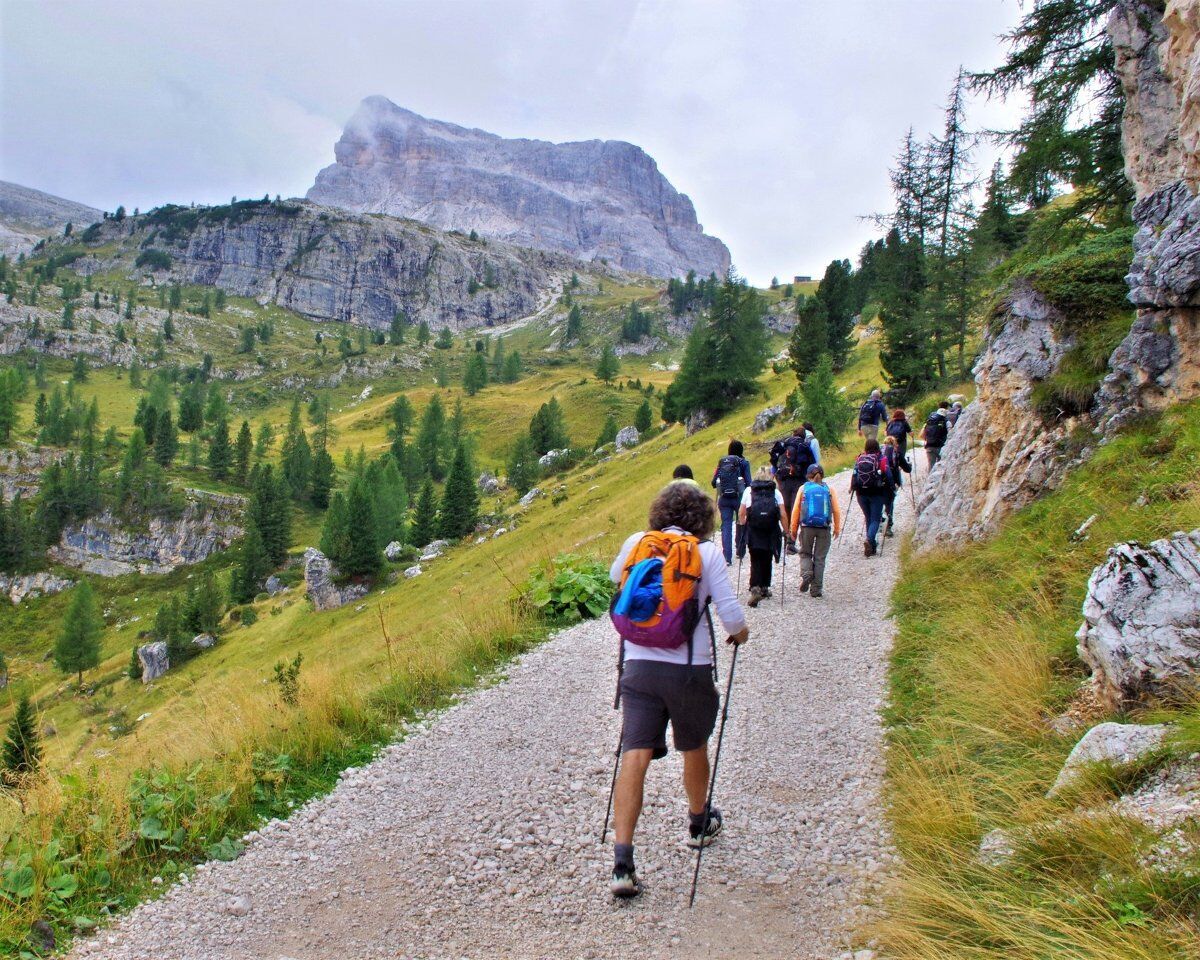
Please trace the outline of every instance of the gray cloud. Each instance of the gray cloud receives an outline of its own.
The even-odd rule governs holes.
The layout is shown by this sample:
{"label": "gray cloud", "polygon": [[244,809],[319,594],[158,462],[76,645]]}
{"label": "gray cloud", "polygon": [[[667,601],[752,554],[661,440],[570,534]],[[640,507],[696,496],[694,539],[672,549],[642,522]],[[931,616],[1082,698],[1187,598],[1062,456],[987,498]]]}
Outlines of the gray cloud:
{"label": "gray cloud", "polygon": [[[756,282],[820,270],[833,256],[852,256],[875,229],[858,218],[888,206],[887,165],[905,128],[936,129],[941,105],[959,62],[978,69],[994,64],[1002,53],[995,37],[1020,16],[1016,3],[997,0],[859,0],[855,2],[643,2],[596,0],[414,2],[283,0],[85,0],[0,0],[0,177],[108,209],[174,202],[225,202],[230,196],[301,195],[331,155],[342,124],[363,96],[378,94],[426,115],[511,136],[559,140],[605,138],[629,140],[645,147],[676,186],[691,196],[707,229],[728,242],[738,268]],[[971,116],[983,128],[1011,120],[1011,106],[979,104]]]}

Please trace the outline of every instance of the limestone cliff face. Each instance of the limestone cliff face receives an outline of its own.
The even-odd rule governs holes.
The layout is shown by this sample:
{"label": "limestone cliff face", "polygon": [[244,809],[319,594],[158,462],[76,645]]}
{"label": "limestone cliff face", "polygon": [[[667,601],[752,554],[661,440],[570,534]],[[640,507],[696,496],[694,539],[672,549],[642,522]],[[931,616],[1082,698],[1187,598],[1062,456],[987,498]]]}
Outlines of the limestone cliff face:
{"label": "limestone cliff face", "polygon": [[913,543],[919,549],[952,545],[988,535],[1005,516],[1031,502],[1040,494],[1059,485],[1068,468],[1067,441],[1079,420],[1067,417],[1048,428],[1035,411],[1032,396],[1035,384],[1053,373],[1072,344],[1063,334],[1052,307],[1032,287],[1019,283],[998,312],[975,370],[977,398],[965,408],[943,449],[942,459],[924,486]]}
{"label": "limestone cliff face", "polygon": [[1126,170],[1138,197],[1133,214],[1137,227],[1128,281],[1137,319],[1108,362],[1109,371],[1090,412],[1046,426],[1030,401],[1035,383],[1054,373],[1070,344],[1046,303],[1035,291],[1017,286],[998,316],[975,369],[978,397],[963,414],[925,488],[914,539],[918,550],[987,535],[1003,516],[1058,485],[1075,460],[1068,438],[1084,427],[1110,432],[1143,410],[1153,410],[1200,395],[1200,201],[1196,196],[1200,126],[1200,0],[1172,0],[1165,7],[1140,0],[1120,0],[1108,25],[1126,98],[1123,128]]}
{"label": "limestone cliff face", "polygon": [[1196,198],[1200,162],[1200,0],[1170,0],[1161,18],[1145,0],[1123,0],[1112,16],[1110,31],[1127,100],[1124,127],[1127,172],[1138,196],[1133,215],[1138,228],[1129,278],[1131,300],[1139,314],[1127,338],[1114,353],[1101,395],[1100,417],[1111,430],[1141,409],[1153,410],[1200,395],[1200,199]]}
{"label": "limestone cliff face", "polygon": [[704,233],[689,197],[678,192],[659,171],[656,162],[638,146],[620,141],[589,141],[557,144],[526,139],[512,140],[420,116],[381,97],[368,97],[352,117],[335,148],[336,163],[320,171],[307,195],[310,200],[359,212],[378,212],[417,219],[443,229],[474,230],[484,236],[591,260],[603,259],[622,269],[664,277],[684,275],[689,270],[723,275],[731,263],[723,242]]}
{"label": "limestone cliff face", "polygon": [[578,262],[562,256],[437,231],[416,222],[378,215],[354,215],[300,201],[277,203],[256,201],[215,208],[166,207],[122,221],[103,221],[90,245],[119,242],[121,252],[114,260],[76,261],[77,270],[131,269],[142,249],[162,250],[172,256],[171,268],[156,275],[157,280],[217,286],[232,294],[272,302],[313,319],[345,322],[386,329],[397,310],[405,310],[413,324],[426,319],[435,330],[443,326],[461,330],[514,321],[536,312],[557,293]]}

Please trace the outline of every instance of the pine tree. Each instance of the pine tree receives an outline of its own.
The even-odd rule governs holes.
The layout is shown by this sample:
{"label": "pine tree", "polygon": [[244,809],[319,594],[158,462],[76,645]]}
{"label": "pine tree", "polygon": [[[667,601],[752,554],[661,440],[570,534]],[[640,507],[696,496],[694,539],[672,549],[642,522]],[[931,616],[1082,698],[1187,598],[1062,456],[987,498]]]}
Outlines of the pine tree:
{"label": "pine tree", "polygon": [[2,758],[3,779],[7,784],[18,785],[25,778],[37,771],[42,760],[42,750],[34,712],[28,694],[23,694],[18,701],[16,709],[7,729]]}
{"label": "pine tree", "polygon": [[408,514],[409,500],[406,484],[397,467],[395,460],[388,454],[372,465],[374,475],[372,479],[373,502],[381,547],[395,541],[403,543],[406,537],[406,519]]}
{"label": "pine tree", "polygon": [[653,424],[653,412],[649,400],[643,400],[635,415],[634,425],[640,434],[645,434],[650,430]]}
{"label": "pine tree", "polygon": [[502,337],[498,337],[495,342],[490,367],[490,379],[495,382],[501,382],[503,378],[503,374],[505,358],[505,352],[504,341]]}
{"label": "pine tree", "polygon": [[169,468],[178,451],[178,439],[169,408],[164,410],[159,414],[154,433],[154,458],[157,463],[164,468]]}
{"label": "pine tree", "polygon": [[264,579],[272,568],[271,560],[267,553],[262,537],[255,522],[251,519],[247,521],[238,564],[231,577],[231,599],[238,603],[249,602],[256,596]]}
{"label": "pine tree", "polygon": [[221,417],[211,428],[208,453],[208,466],[212,477],[217,480],[224,480],[228,475],[232,460],[232,453],[227,420]]}
{"label": "pine tree", "polygon": [[348,551],[341,566],[343,573],[352,576],[376,576],[383,565],[378,524],[373,505],[371,492],[363,478],[357,478],[351,482],[347,497],[346,513],[349,528],[352,533]]}
{"label": "pine tree", "polygon": [[432,480],[426,478],[418,500],[412,527],[412,542],[420,548],[435,540],[437,517],[437,505],[435,489]]}
{"label": "pine tree", "polygon": [[813,369],[799,387],[800,399],[799,408],[802,421],[812,423],[814,433],[822,443],[840,447],[854,411],[850,404],[839,390],[835,381],[831,357],[826,354],[819,358]]}
{"label": "pine tree", "polygon": [[830,356],[829,335],[829,322],[827,308],[819,296],[801,297],[796,304],[797,321],[789,341],[789,351],[790,363],[798,378],[802,380],[813,370],[821,356]]}
{"label": "pine tree", "polygon": [[138,646],[136,643],[131,649],[131,653],[130,662],[127,668],[126,675],[132,681],[136,681],[142,678],[144,670],[140,659],[138,655]]}
{"label": "pine tree", "polygon": [[[219,632],[221,619],[226,605],[226,598],[212,571],[208,571],[197,582],[193,581],[193,585],[189,590],[183,613],[183,624],[187,632],[215,634]],[[189,653],[194,649],[188,644]]]}
{"label": "pine tree", "polygon": [[610,412],[606,418],[599,434],[593,446],[593,450],[615,441],[619,429],[615,416]]}
{"label": "pine tree", "polygon": [[204,420],[204,386],[198,381],[193,381],[185,386],[180,396],[179,403],[179,428],[185,432],[192,433],[202,428]]}
{"label": "pine tree", "polygon": [[349,553],[351,535],[349,525],[346,496],[341,491],[334,493],[325,516],[319,543],[320,550],[336,565],[341,567]]}
{"label": "pine tree", "polygon": [[409,322],[407,315],[402,309],[397,309],[394,314],[389,327],[389,341],[391,345],[396,346],[401,345],[404,341],[406,328]]}
{"label": "pine tree", "polygon": [[570,440],[566,430],[565,421],[562,409],[554,396],[547,403],[543,404],[531,419],[529,433],[535,453],[539,457],[551,450],[569,448]]}
{"label": "pine tree", "polygon": [[478,516],[479,498],[469,455],[464,444],[460,444],[457,448],[438,512],[438,535],[445,539],[458,540],[473,531]]}
{"label": "pine tree", "polygon": [[519,352],[514,351],[506,356],[501,375],[502,382],[507,383],[514,383],[519,380],[522,372],[522,360]]}
{"label": "pine tree", "polygon": [[469,396],[473,396],[486,386],[488,381],[488,372],[486,359],[482,353],[474,352],[470,356],[465,366],[463,380],[463,390]]}
{"label": "pine tree", "polygon": [[452,348],[454,343],[453,336],[449,328],[444,326],[439,332],[434,344],[435,348],[443,350],[448,350]]}
{"label": "pine tree", "polygon": [[568,314],[561,340],[561,346],[565,347],[572,343],[578,342],[583,334],[582,312],[578,304],[573,304]]}
{"label": "pine tree", "polygon": [[519,434],[510,453],[507,464],[507,482],[521,497],[532,488],[538,477],[538,459],[531,440],[528,434]]}
{"label": "pine tree", "polygon": [[54,650],[54,659],[57,667],[64,673],[76,673],[81,687],[83,672],[98,665],[100,661],[100,639],[103,628],[103,622],[92,590],[87,581],[83,581],[76,588],[66,612]]}
{"label": "pine tree", "polygon": [[612,346],[606,344],[603,349],[600,358],[594,371],[595,376],[606,383],[611,382],[619,372],[620,363]]}
{"label": "pine tree", "polygon": [[417,338],[417,343],[419,347],[425,347],[428,343],[430,339],[430,329],[428,323],[423,318],[418,325]]}
{"label": "pine tree", "polygon": [[255,461],[261,461],[268,456],[274,443],[275,437],[274,430],[269,422],[264,421],[260,426],[255,437],[254,454]]}
{"label": "pine tree", "polygon": [[330,492],[336,479],[336,467],[323,442],[317,449],[313,457],[313,464],[311,474],[311,500],[314,506],[323,509],[329,505]]}
{"label": "pine tree", "polygon": [[303,498],[307,493],[311,484],[312,454],[307,438],[301,424],[301,411],[299,399],[295,399],[291,410],[288,426],[281,449],[282,472],[291,489],[291,495],[297,499]]}
{"label": "pine tree", "polygon": [[235,481],[241,485],[245,484],[248,477],[253,444],[251,429],[247,420],[243,420],[240,427],[234,446],[233,461],[233,472]]}
{"label": "pine tree", "polygon": [[427,472],[437,482],[445,477],[443,454],[445,423],[445,409],[439,397],[435,394],[430,400],[423,413],[420,427],[416,441],[416,445]]}

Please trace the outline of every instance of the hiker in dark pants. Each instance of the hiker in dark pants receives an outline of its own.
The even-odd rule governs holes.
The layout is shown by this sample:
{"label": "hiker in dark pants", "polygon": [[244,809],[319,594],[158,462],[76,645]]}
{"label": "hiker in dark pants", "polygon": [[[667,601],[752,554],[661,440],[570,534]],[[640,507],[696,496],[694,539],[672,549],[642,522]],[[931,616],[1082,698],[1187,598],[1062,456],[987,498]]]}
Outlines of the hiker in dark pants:
{"label": "hiker in dark pants", "polygon": [[852,476],[850,490],[856,497],[864,516],[865,524],[864,555],[870,557],[877,553],[877,538],[882,519],[890,481],[886,477],[879,441],[869,438],[864,445],[864,451],[856,460]]}
{"label": "hiker in dark pants", "polygon": [[[642,808],[645,777],[651,761],[667,754],[666,731],[670,723],[676,750],[683,754],[683,776],[689,811],[686,841],[693,848],[708,844],[722,829],[721,812],[711,807],[705,828],[709,765],[707,745],[715,725],[720,700],[713,681],[713,647],[708,618],[703,615],[686,643],[674,648],[642,646],[632,642],[623,643],[623,666],[620,682],[622,717],[621,762],[614,795],[614,867],[610,889],[614,896],[627,898],[642,892],[635,870],[633,836]],[[731,643],[742,644],[750,634],[718,547],[708,540],[714,527],[713,502],[702,490],[684,481],[664,487],[650,508],[648,530],[697,537],[701,565],[694,595],[701,608],[714,607]],[[643,532],[629,536],[610,569],[611,580],[621,583],[627,560],[641,542]]]}
{"label": "hiker in dark pants", "polygon": [[749,607],[756,607],[761,600],[771,596],[772,566],[779,558],[787,523],[783,496],[772,479],[770,468],[760,467],[754,480],[743,496],[739,512],[739,519],[746,534],[746,542],[750,554]]}
{"label": "hiker in dark pants", "polygon": [[886,436],[895,438],[901,459],[906,459],[909,436],[915,432],[907,419],[905,410],[897,408],[893,411],[891,420],[889,420],[885,431]]}
{"label": "hiker in dark pants", "polygon": [[[804,427],[799,427],[794,430],[792,435],[784,439],[780,445],[775,464],[775,479],[783,498],[785,517],[789,517],[792,511],[797,493],[805,481],[808,468],[818,459]],[[796,554],[796,549],[789,532],[786,547],[789,553]],[[788,525],[785,520],[785,532]]]}
{"label": "hiker in dark pants", "polygon": [[801,592],[811,591],[812,598],[823,597],[823,581],[826,559],[833,540],[840,535],[842,523],[842,515],[835,492],[824,483],[824,470],[819,464],[809,467],[807,481],[799,495],[790,521],[793,540],[798,539],[801,562]]}
{"label": "hiker in dark pants", "polygon": [[885,537],[893,537],[894,515],[894,508],[897,495],[902,485],[902,459],[900,455],[898,442],[894,436],[890,435],[885,438],[881,453],[889,480],[886,492],[885,505],[886,522]]}
{"label": "hiker in dark pants", "polygon": [[[718,462],[712,480],[712,485],[717,491],[721,522],[722,550],[727,566],[732,565],[734,546],[734,529],[743,492],[751,483],[750,465],[743,455],[743,444],[736,439],[729,442],[727,455]],[[744,533],[740,528],[737,532],[739,550]]]}
{"label": "hiker in dark pants", "polygon": [[950,426],[948,417],[949,409],[949,401],[941,401],[937,410],[930,414],[921,432],[921,439],[924,441],[929,471],[933,469],[940,459],[942,449],[948,437]]}
{"label": "hiker in dark pants", "polygon": [[860,406],[858,421],[858,432],[864,439],[877,439],[880,426],[887,420],[887,409],[882,399],[881,392],[877,388],[871,392],[869,399]]}

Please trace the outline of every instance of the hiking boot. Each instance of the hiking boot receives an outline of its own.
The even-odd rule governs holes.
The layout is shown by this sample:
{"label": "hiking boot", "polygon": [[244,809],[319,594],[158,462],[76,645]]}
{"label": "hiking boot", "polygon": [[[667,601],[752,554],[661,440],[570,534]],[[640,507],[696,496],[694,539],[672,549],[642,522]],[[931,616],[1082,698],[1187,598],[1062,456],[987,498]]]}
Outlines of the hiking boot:
{"label": "hiking boot", "polygon": [[762,591],[762,599],[770,599],[773,595],[771,588],[764,588]]}
{"label": "hiking boot", "polygon": [[815,588],[811,591],[810,596],[815,599],[823,598],[823,592]]}
{"label": "hiking boot", "polygon": [[808,592],[812,583],[812,578],[807,576],[802,579],[799,589],[803,593]]}
{"label": "hiking boot", "polygon": [[748,606],[752,608],[756,607],[763,598],[763,594],[760,588],[756,586],[750,589],[749,595]]}
{"label": "hiking boot", "polygon": [[721,811],[714,807],[710,812],[706,829],[702,833],[700,829],[692,827],[689,821],[689,832],[687,845],[694,849],[710,845],[715,838],[720,834],[723,822]]}
{"label": "hiking boot", "polygon": [[795,542],[789,542],[787,545],[787,553],[790,555],[798,555],[799,552],[794,543]]}
{"label": "hiking boot", "polygon": [[864,557],[871,557],[873,554],[872,543],[868,540],[864,540]]}
{"label": "hiking boot", "polygon": [[885,536],[890,538],[894,536],[893,530],[893,526],[891,522],[886,525],[885,532]]}
{"label": "hiking boot", "polygon": [[634,868],[620,864],[613,869],[610,885],[610,890],[613,896],[624,899],[628,899],[639,895],[643,890]]}

